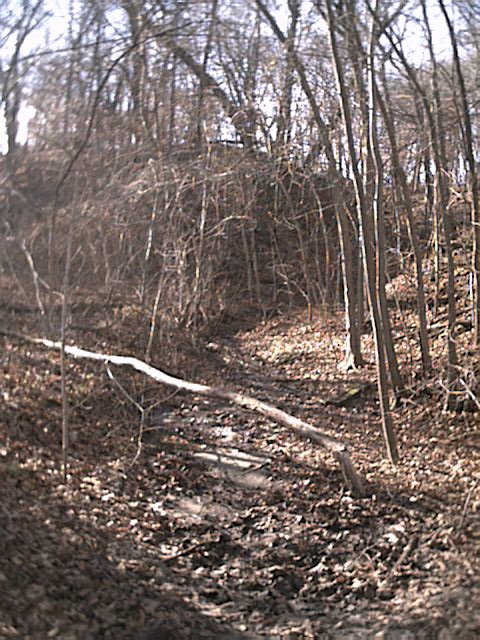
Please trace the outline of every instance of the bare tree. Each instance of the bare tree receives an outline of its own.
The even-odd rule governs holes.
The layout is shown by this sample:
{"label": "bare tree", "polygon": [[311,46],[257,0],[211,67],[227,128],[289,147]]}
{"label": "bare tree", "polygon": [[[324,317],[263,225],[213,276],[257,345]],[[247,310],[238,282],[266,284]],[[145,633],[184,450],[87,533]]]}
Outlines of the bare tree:
{"label": "bare tree", "polygon": [[384,331],[377,293],[377,284],[375,270],[375,255],[373,241],[373,229],[369,215],[363,181],[361,176],[355,143],[353,128],[353,121],[348,98],[348,93],[343,66],[338,45],[334,9],[331,0],[326,0],[327,20],[332,56],[338,86],[340,105],[354,180],[357,205],[362,234],[362,241],[364,264],[372,323],[374,333],[379,395],[383,430],[388,457],[393,464],[398,460],[397,443],[389,406],[389,400]]}
{"label": "bare tree", "polygon": [[473,276],[473,306],[474,340],[475,345],[480,345],[480,210],[477,165],[474,150],[473,133],[471,113],[472,109],[467,90],[462,67],[457,39],[453,24],[443,0],[438,0],[443,15],[447,25],[452,47],[454,67],[458,81],[460,93],[461,120],[464,127],[464,144],[468,170],[468,175],[471,192],[471,217],[473,232],[472,270]]}
{"label": "bare tree", "polygon": [[415,274],[417,286],[417,309],[419,320],[420,343],[424,373],[427,376],[431,370],[431,361],[427,328],[426,307],[426,302],[422,261],[422,253],[417,234],[413,213],[413,204],[410,187],[405,170],[401,162],[393,118],[388,87],[384,77],[383,84],[384,96],[377,90],[377,99],[385,125],[390,144],[393,169],[393,176],[395,183],[399,188],[401,201],[407,218],[409,236],[414,255]]}
{"label": "bare tree", "polygon": [[286,37],[272,14],[261,0],[256,0],[258,6],[270,25],[277,38],[287,49],[289,63],[293,65],[300,81],[301,87],[311,109],[321,142],[321,148],[327,160],[328,177],[331,184],[340,239],[345,309],[346,329],[345,368],[360,366],[363,362],[361,352],[360,331],[359,297],[361,287],[357,287],[355,281],[356,253],[354,247],[353,231],[350,219],[347,202],[343,190],[343,181],[331,142],[330,131],[322,115],[311,85],[306,74],[305,67],[291,40]]}

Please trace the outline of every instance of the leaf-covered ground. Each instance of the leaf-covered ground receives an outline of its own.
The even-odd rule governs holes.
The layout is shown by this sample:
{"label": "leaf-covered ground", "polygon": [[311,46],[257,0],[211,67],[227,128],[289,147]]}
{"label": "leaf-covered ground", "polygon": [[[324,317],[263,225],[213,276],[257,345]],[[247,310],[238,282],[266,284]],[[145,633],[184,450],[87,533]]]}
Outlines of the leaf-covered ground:
{"label": "leaf-covered ground", "polygon": [[[0,473],[0,638],[93,640],[133,638],[152,627],[150,639],[251,638],[441,638],[476,638],[480,636],[479,553],[479,460],[478,415],[474,413],[443,413],[441,390],[434,377],[426,384],[415,379],[418,357],[397,331],[399,352],[411,372],[407,383],[411,389],[394,412],[402,460],[396,469],[385,461],[372,363],[355,372],[342,373],[342,317],[318,318],[309,324],[297,313],[215,339],[188,373],[199,381],[221,384],[250,393],[313,423],[325,432],[348,441],[354,460],[368,481],[370,496],[357,500],[344,488],[339,470],[327,453],[266,419],[209,400],[172,393],[128,369],[107,369],[90,361],[68,361],[71,435],[69,480],[66,484],[58,467],[61,459],[60,367],[58,354],[9,336],[1,336]],[[5,329],[32,331],[35,325],[26,312],[5,304],[0,317]],[[103,348],[99,336],[79,331],[74,338],[79,346]],[[361,391],[343,405],[342,393],[354,388]],[[433,343],[438,378],[443,355]],[[373,362],[370,340],[365,335],[365,354]],[[155,354],[152,364],[162,367],[162,354]],[[413,318],[402,332],[415,331]]]}

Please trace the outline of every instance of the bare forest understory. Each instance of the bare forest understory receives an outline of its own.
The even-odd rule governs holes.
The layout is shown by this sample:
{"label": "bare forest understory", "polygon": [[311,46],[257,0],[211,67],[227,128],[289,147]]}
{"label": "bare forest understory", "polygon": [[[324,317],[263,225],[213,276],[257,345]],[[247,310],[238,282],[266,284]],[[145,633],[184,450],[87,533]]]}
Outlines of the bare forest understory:
{"label": "bare forest understory", "polygon": [[480,145],[480,0],[198,0],[192,1],[0,0],[0,640],[179,640],[302,639],[469,640],[480,638]]}
{"label": "bare forest understory", "polygon": [[[0,531],[0,638],[94,640],[136,638],[150,628],[149,639],[324,638],[472,639],[480,636],[479,552],[479,461],[478,412],[441,412],[444,393],[439,383],[444,362],[444,308],[430,328],[435,374],[418,384],[414,375],[420,359],[410,338],[416,331],[407,276],[393,282],[402,311],[395,335],[400,357],[411,373],[407,392],[394,411],[402,459],[395,469],[386,460],[379,415],[371,332],[362,337],[367,364],[354,372],[342,372],[338,366],[344,356],[343,316],[316,312],[310,323],[302,309],[258,324],[245,322],[223,327],[204,347],[180,352],[175,374],[206,384],[220,384],[269,402],[347,442],[355,463],[367,480],[369,496],[355,499],[344,487],[340,471],[324,451],[266,419],[214,400],[177,394],[133,371],[84,360],[66,360],[71,424],[71,467],[67,484],[61,475],[61,380],[59,354],[10,336],[1,336],[2,401],[0,415],[2,433]],[[132,312],[104,330],[71,329],[71,337],[77,346],[135,356],[143,350],[137,339],[139,320]],[[2,329],[38,336],[37,315],[15,299],[11,282],[3,280],[0,309]],[[162,353],[155,353],[151,364],[162,366]],[[459,337],[468,346],[469,331]]]}

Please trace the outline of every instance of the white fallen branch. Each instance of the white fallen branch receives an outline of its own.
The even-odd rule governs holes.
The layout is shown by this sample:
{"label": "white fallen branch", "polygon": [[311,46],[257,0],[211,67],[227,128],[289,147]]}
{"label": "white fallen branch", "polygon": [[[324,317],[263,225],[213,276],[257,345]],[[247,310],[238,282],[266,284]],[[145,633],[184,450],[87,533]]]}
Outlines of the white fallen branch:
{"label": "white fallen branch", "polygon": [[[289,428],[299,435],[315,442],[330,452],[340,465],[344,479],[356,496],[364,496],[365,492],[362,479],[353,464],[347,446],[342,442],[321,432],[316,428],[276,407],[247,395],[221,388],[190,382],[170,375],[134,357],[104,354],[86,350],[73,346],[65,345],[65,353],[77,358],[83,358],[96,360],[121,366],[129,366],[160,383],[191,393],[224,400],[267,417]],[[60,350],[61,343],[46,339],[32,338],[23,335],[18,337],[51,348]]]}

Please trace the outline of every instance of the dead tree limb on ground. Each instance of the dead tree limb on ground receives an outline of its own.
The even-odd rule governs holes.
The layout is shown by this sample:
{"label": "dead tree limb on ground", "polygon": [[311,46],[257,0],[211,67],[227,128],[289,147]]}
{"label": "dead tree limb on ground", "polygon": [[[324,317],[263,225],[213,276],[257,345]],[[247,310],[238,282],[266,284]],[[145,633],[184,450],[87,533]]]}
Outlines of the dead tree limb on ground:
{"label": "dead tree limb on ground", "polygon": [[[287,427],[299,435],[315,442],[330,452],[340,465],[344,479],[355,495],[360,497],[365,495],[365,491],[361,477],[353,465],[348,449],[344,443],[321,432],[316,428],[274,406],[244,394],[217,387],[190,382],[170,375],[134,357],[104,354],[85,350],[74,346],[65,345],[65,353],[77,358],[86,358],[122,366],[129,366],[160,383],[191,393],[224,400],[228,402],[265,416]],[[4,333],[15,336],[49,348],[60,349],[62,344],[47,339],[33,338],[23,335]]]}

